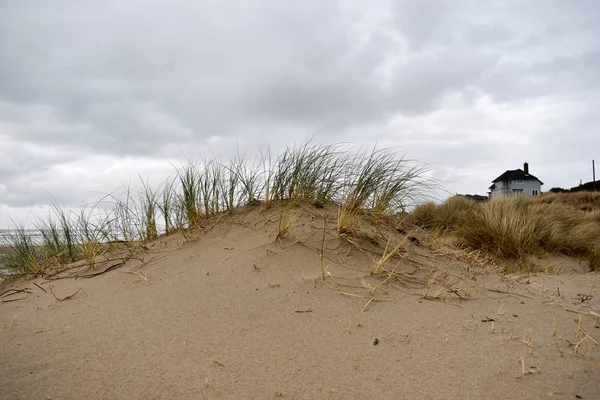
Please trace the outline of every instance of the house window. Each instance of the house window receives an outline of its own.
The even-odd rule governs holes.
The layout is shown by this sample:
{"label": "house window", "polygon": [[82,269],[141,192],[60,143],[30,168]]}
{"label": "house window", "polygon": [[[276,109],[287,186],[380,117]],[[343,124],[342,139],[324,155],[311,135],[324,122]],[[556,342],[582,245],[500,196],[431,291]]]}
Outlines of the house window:
{"label": "house window", "polygon": [[539,193],[540,192],[536,189],[532,189],[532,196],[537,196]]}
{"label": "house window", "polygon": [[517,180],[517,182],[515,183],[519,184],[523,184],[523,180]]}
{"label": "house window", "polygon": [[509,185],[509,181],[503,181],[503,185],[504,187],[508,187]]}

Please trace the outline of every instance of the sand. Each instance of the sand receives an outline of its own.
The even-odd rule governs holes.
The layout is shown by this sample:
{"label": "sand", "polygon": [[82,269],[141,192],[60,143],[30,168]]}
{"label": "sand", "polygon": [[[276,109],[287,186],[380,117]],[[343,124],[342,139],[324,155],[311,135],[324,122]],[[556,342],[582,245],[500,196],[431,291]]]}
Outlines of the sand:
{"label": "sand", "polygon": [[[205,222],[202,231],[186,237],[175,235],[158,240],[121,267],[89,279],[34,280],[14,283],[4,289],[26,289],[30,292],[4,296],[1,300],[24,299],[0,304],[0,399],[399,399],[596,399],[600,398],[600,321],[593,315],[600,312],[600,273],[587,273],[573,260],[549,258],[567,272],[508,277],[488,266],[470,264],[429,249],[425,242],[411,244],[411,254],[400,265],[405,278],[382,286],[382,278],[368,276],[372,257],[365,239],[362,251],[337,236],[333,222],[328,224],[325,244],[327,283],[320,282],[321,268],[319,253],[324,215],[335,221],[335,209],[299,216],[286,238],[275,242],[280,211],[244,208],[239,214]],[[432,279],[433,283],[425,295],[424,284]],[[95,268],[97,272],[112,264],[102,263]],[[454,293],[435,283],[447,283]]]}

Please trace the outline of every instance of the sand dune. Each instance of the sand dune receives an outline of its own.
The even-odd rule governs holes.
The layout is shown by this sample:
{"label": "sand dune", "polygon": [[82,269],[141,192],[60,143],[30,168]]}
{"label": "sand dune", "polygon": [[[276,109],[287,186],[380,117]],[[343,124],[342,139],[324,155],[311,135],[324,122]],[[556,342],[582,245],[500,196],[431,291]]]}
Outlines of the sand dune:
{"label": "sand dune", "polygon": [[[300,211],[292,227],[282,241],[276,241],[280,211],[245,206],[235,215],[206,220],[201,231],[159,239],[114,270],[92,278],[42,279],[12,283],[2,289],[2,300],[23,299],[0,304],[0,399],[313,399],[557,399],[600,399],[600,320],[600,274],[578,271],[577,262],[566,258],[547,260],[564,273],[528,276],[504,276],[485,265],[427,247],[428,241],[409,242],[392,265],[399,264],[395,275],[384,284],[385,277],[369,275],[373,259],[386,245],[372,241],[375,235],[354,238],[354,244],[338,237],[335,227],[336,209]],[[327,221],[324,247],[327,282],[323,282],[320,255],[325,216]],[[54,278],[91,272],[86,268],[67,270]],[[117,263],[113,261],[99,264],[92,273]]]}

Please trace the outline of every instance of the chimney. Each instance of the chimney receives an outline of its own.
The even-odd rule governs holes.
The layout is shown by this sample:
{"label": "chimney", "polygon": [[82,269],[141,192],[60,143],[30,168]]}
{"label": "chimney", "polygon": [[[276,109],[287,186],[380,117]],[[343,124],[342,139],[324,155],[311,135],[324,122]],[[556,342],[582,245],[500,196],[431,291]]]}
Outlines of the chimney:
{"label": "chimney", "polygon": [[529,175],[529,165],[526,161],[524,164],[524,171],[525,175]]}

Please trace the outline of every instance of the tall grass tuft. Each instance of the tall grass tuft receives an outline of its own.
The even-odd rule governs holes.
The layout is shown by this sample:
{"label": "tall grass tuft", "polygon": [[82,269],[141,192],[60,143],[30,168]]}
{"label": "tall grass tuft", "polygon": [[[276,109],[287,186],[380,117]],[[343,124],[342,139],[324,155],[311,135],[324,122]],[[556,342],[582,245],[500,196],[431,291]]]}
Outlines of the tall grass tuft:
{"label": "tall grass tuft", "polygon": [[130,247],[133,242],[138,239],[139,232],[141,223],[138,221],[139,217],[135,211],[136,207],[134,199],[132,197],[130,187],[128,187],[124,192],[124,198],[117,198],[113,196],[115,203],[113,210],[113,217],[111,229],[111,236],[110,241],[121,242],[121,241]]}
{"label": "tall grass tuft", "polygon": [[198,179],[199,183],[199,188],[201,195],[205,218],[218,214],[220,211],[220,207],[221,195],[220,195],[222,176],[222,168],[215,160],[205,161],[204,162],[204,169],[202,173],[199,173]]}
{"label": "tall grass tuft", "polygon": [[162,191],[162,196],[158,205],[158,209],[162,216],[164,224],[165,234],[168,235],[172,233],[175,229],[175,226],[173,222],[173,217],[175,214],[175,200],[174,183],[172,179],[168,179],[161,185]]}
{"label": "tall grass tuft", "polygon": [[219,185],[220,193],[222,193],[224,206],[224,210],[232,214],[236,208],[241,204],[241,196],[243,196],[242,192],[239,187],[240,183],[239,175],[236,169],[237,161],[231,161],[229,165],[216,165],[216,172],[218,176],[217,180]]}
{"label": "tall grass tuft", "polygon": [[368,210],[374,214],[392,213],[402,210],[409,204],[421,199],[427,191],[433,189],[433,181],[425,179],[425,175],[428,171],[425,167],[414,166],[412,162],[396,155],[391,149],[378,150],[374,149],[370,152],[360,151],[347,166],[346,177],[344,188],[346,192],[342,201],[351,211],[362,210]]}
{"label": "tall grass tuft", "polygon": [[79,255],[77,248],[76,226],[70,216],[71,212],[65,208],[55,203],[53,203],[52,209],[60,227],[61,233],[62,244],[65,248],[66,252],[66,262],[72,262],[78,259]]}
{"label": "tall grass tuft", "polygon": [[294,212],[291,205],[287,206],[282,201],[282,209],[280,215],[278,228],[278,232],[276,236],[276,240],[281,240],[288,233],[290,229],[296,221],[298,216],[296,212]]}
{"label": "tall grass tuft", "polygon": [[264,182],[263,189],[264,193],[265,209],[268,210],[270,209],[273,203],[273,189],[272,184],[274,171],[273,170],[270,147],[266,147],[268,148],[263,152],[261,149],[261,157],[262,169],[264,176]]}
{"label": "tall grass tuft", "polygon": [[345,204],[341,204],[338,208],[337,230],[339,235],[351,235],[357,232],[359,228],[359,224],[360,216],[357,210],[354,210]]}
{"label": "tall grass tuft", "polygon": [[8,269],[21,273],[32,274],[38,274],[43,271],[43,267],[39,259],[36,249],[36,244],[32,236],[23,225],[14,225],[13,233],[5,239],[7,250],[3,262]]}
{"label": "tall grass tuft", "polygon": [[232,163],[230,168],[236,173],[239,183],[241,193],[239,201],[243,204],[254,204],[260,201],[261,195],[261,191],[264,187],[264,184],[261,184],[261,176],[265,173],[260,171],[255,163],[251,165],[247,165],[247,159],[243,156],[238,155]]}
{"label": "tall grass tuft", "polygon": [[277,160],[275,169],[270,186],[270,201],[287,199],[294,200],[307,200],[322,203],[331,199],[334,193],[339,173],[342,167],[342,159],[335,146],[319,146],[308,142],[298,147],[288,147]]}
{"label": "tall grass tuft", "polygon": [[40,232],[42,241],[40,247],[40,251],[44,259],[48,262],[54,264],[61,264],[61,260],[64,259],[65,253],[62,238],[61,238],[59,226],[55,222],[51,220],[47,222],[41,221],[35,224],[36,229]]}
{"label": "tall grass tuft", "polygon": [[144,182],[140,177],[142,183],[143,189],[142,193],[140,195],[140,207],[142,216],[141,220],[140,239],[144,242],[154,240],[158,238],[158,234],[156,220],[156,211],[158,200],[157,192],[153,191],[148,182]]}
{"label": "tall grass tuft", "polygon": [[190,162],[179,171],[179,175],[182,191],[181,202],[187,221],[188,226],[191,227],[198,225],[200,222],[200,213],[198,209],[199,179],[199,172],[196,166]]}
{"label": "tall grass tuft", "polygon": [[83,208],[77,220],[77,226],[79,234],[79,246],[87,265],[91,269],[95,268],[97,257],[101,255],[105,252],[106,248],[105,244],[111,240],[110,226],[111,220],[111,214],[103,214],[97,211],[96,205],[89,208]]}

